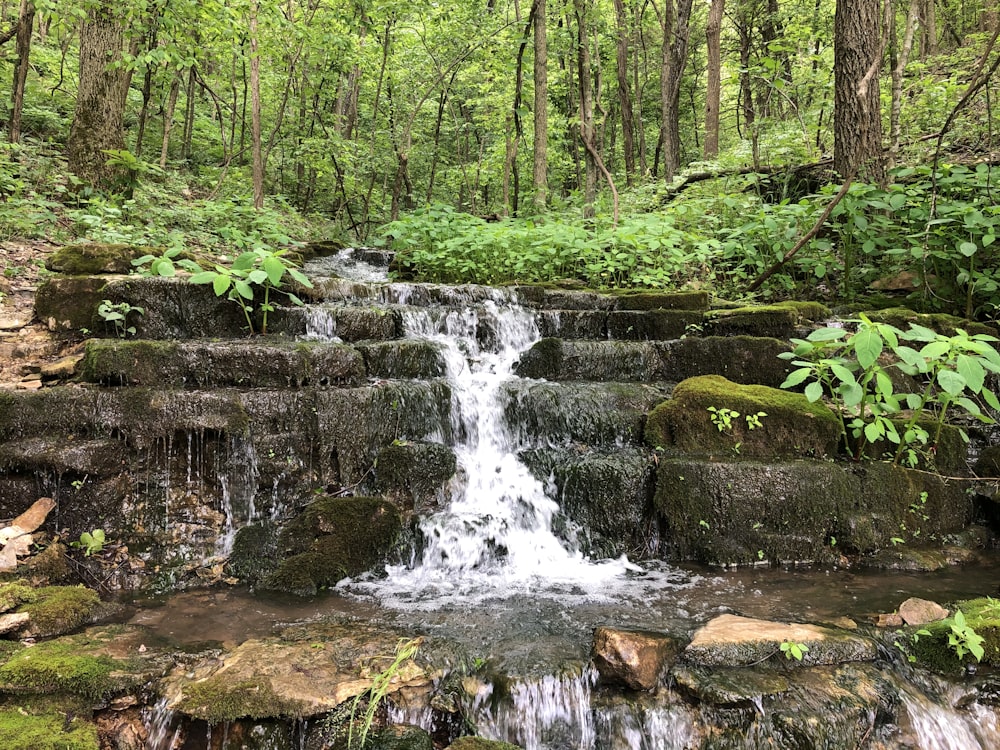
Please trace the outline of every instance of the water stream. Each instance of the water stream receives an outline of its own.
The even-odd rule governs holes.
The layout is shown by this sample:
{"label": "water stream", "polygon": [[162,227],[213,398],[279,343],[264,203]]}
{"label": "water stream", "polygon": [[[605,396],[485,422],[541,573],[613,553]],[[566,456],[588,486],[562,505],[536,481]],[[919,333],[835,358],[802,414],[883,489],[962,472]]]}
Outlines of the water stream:
{"label": "water stream", "polygon": [[[591,632],[598,625],[688,633],[712,616],[726,612],[787,621],[824,621],[890,611],[910,595],[942,599],[981,595],[995,586],[1000,560],[991,560],[979,567],[930,575],[840,570],[759,569],[729,573],[621,560],[592,560],[554,530],[560,506],[517,456],[529,446],[507,422],[507,390],[516,360],[540,337],[535,312],[520,303],[513,291],[476,289],[475,293],[447,292],[447,304],[411,307],[414,287],[388,283],[378,266],[352,264],[348,253],[310,269],[313,274],[332,273],[368,285],[362,294],[400,307],[406,337],[435,343],[443,358],[452,400],[450,434],[436,437],[453,448],[459,468],[451,487],[449,505],[419,522],[422,539],[408,565],[391,566],[383,573],[344,582],[336,591],[312,603],[270,600],[233,591],[174,595],[165,608],[146,607],[132,619],[177,643],[214,641],[231,644],[271,632],[277,624],[341,615],[442,636],[483,657],[509,678],[502,697],[485,681],[466,709],[481,736],[514,742],[529,750],[682,750],[699,744],[697,711],[669,695],[624,701],[607,700],[598,693],[596,674],[588,664]],[[995,712],[973,703],[974,708],[958,709],[964,697],[942,683],[931,682],[902,691],[909,726],[885,749],[970,750],[1000,747],[1000,729]],[[318,307],[309,311],[309,338],[337,341],[336,324]],[[432,728],[433,712],[392,709],[390,719]],[[738,745],[749,749],[783,746],[771,735]],[[160,718],[152,748],[164,747],[170,724]]]}

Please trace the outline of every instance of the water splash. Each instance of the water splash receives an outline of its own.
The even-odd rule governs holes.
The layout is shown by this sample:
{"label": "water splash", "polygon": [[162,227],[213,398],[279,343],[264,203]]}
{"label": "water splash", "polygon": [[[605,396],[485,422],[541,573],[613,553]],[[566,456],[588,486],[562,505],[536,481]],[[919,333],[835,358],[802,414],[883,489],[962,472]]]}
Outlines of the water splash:
{"label": "water splash", "polygon": [[169,702],[167,698],[160,698],[154,706],[145,708],[143,712],[143,721],[147,729],[146,750],[172,750],[176,745],[181,735],[182,728],[177,716],[173,710],[169,708]]}
{"label": "water splash", "polygon": [[[912,685],[901,685],[901,696],[915,741],[915,746],[923,750],[994,750],[1000,747],[1000,723],[996,710],[974,701],[965,704],[966,694],[957,686],[947,686],[942,682],[935,685],[927,685],[923,691]],[[930,676],[920,676],[930,682]]]}

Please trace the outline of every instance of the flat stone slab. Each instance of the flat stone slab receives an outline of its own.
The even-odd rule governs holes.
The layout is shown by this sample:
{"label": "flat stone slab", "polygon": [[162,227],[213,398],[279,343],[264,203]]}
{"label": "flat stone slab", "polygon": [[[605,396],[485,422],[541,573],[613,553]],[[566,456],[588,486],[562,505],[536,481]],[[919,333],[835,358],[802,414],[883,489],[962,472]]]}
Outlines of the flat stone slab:
{"label": "flat stone slab", "polygon": [[803,650],[802,665],[827,665],[861,661],[874,661],[878,656],[878,648],[873,640],[850,632],[808,624],[775,622],[725,614],[713,619],[696,632],[683,653],[687,661],[704,666],[746,666],[756,664],[773,657],[785,661],[785,656],[780,650],[781,644],[786,642],[805,645],[809,650]]}

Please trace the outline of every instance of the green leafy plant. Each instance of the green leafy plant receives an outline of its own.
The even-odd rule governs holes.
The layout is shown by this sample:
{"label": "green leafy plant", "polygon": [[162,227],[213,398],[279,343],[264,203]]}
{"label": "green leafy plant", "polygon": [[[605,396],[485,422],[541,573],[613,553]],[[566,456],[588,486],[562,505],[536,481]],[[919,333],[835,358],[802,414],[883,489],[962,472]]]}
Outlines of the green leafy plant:
{"label": "green leafy plant", "polygon": [[732,430],[733,426],[733,422],[741,416],[739,412],[725,407],[718,408],[710,405],[707,409],[710,414],[710,418],[712,422],[717,428],[719,432],[727,432]]}
{"label": "green leafy plant", "polygon": [[145,311],[142,307],[132,305],[126,302],[114,303],[105,298],[98,306],[98,314],[106,324],[113,324],[117,338],[124,338],[128,335],[135,335],[136,327],[129,324],[128,318],[132,315],[144,315]]}
{"label": "green leafy plant", "polygon": [[192,259],[179,256],[183,253],[182,247],[167,247],[159,254],[147,254],[133,260],[132,264],[141,275],[146,276],[174,277],[179,269],[194,273],[202,271],[201,267]]}
{"label": "green leafy plant", "polygon": [[950,626],[951,631],[948,635],[948,645],[955,653],[959,660],[963,660],[966,654],[971,654],[977,661],[981,661],[985,653],[983,646],[984,638],[980,635],[966,622],[964,614],[961,610],[957,610],[953,616]]}
{"label": "green leafy plant", "polygon": [[[400,639],[397,643],[394,654],[391,662],[385,669],[373,676],[371,687],[356,697],[352,705],[348,743],[348,748],[364,747],[381,703],[388,693],[393,681],[398,675],[403,664],[415,657],[423,640],[419,637],[411,639]],[[357,746],[354,723],[362,701],[365,701],[365,708],[358,734]]]}
{"label": "green leafy plant", "polygon": [[84,555],[88,557],[103,551],[106,540],[105,530],[99,528],[91,531],[81,533],[78,541],[71,542],[70,546],[83,550]]}
{"label": "green leafy plant", "polygon": [[786,640],[780,644],[779,648],[780,652],[784,654],[786,660],[791,660],[802,661],[805,653],[809,651],[808,646],[803,643]]}
{"label": "green leafy plant", "polygon": [[[243,312],[250,331],[254,332],[253,312],[258,309],[263,313],[260,333],[267,333],[268,313],[273,312],[272,292],[281,292],[295,305],[303,305],[302,299],[283,287],[290,279],[307,288],[312,288],[312,284],[287,255],[287,250],[272,251],[258,248],[243,253],[236,257],[230,265],[215,264],[214,270],[200,270],[189,278],[192,284],[211,284],[216,296],[225,296],[239,306]],[[263,299],[257,304],[256,290],[261,290]]]}

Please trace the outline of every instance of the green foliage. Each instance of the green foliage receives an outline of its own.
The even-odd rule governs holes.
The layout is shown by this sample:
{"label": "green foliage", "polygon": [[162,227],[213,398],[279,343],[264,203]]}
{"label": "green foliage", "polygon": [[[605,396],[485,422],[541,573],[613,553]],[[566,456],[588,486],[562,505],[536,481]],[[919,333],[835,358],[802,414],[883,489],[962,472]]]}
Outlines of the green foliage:
{"label": "green foliage", "polygon": [[805,653],[809,651],[808,645],[802,643],[785,640],[780,644],[779,648],[780,652],[784,654],[786,660],[791,660],[802,661]]}
{"label": "green foliage", "polygon": [[[253,312],[258,309],[263,313],[260,333],[267,333],[268,313],[275,309],[271,301],[272,290],[282,293],[295,305],[303,305],[302,300],[283,286],[291,280],[307,288],[313,287],[308,278],[298,270],[298,266],[288,257],[286,250],[271,251],[257,248],[243,253],[236,257],[230,265],[214,264],[214,270],[200,270],[189,278],[192,284],[211,284],[216,296],[225,296],[239,306],[243,312],[250,331],[254,333]],[[257,304],[255,292],[260,289],[264,299]]]}
{"label": "green foliage", "polygon": [[[1000,410],[996,395],[987,387],[987,374],[1000,372],[1000,356],[991,344],[997,339],[984,334],[970,335],[960,329],[951,337],[914,324],[905,332],[891,325],[874,322],[862,314],[853,333],[844,328],[819,328],[804,339],[793,339],[794,350],[779,355],[796,366],[781,385],[791,389],[805,383],[804,392],[810,402],[829,397],[842,421],[844,438],[858,460],[885,441],[893,444],[892,461],[915,465],[924,446],[935,447],[950,411],[956,407],[984,424],[994,421],[979,402],[992,409]],[[898,393],[890,371],[895,370],[924,384],[919,392]],[[937,426],[932,436],[918,422],[931,414]],[[904,420],[897,419],[905,403],[911,415]],[[918,351],[907,343],[924,344]]]}
{"label": "green foliage", "polygon": [[135,325],[128,325],[128,317],[132,314],[142,316],[145,312],[144,308],[124,302],[115,304],[105,298],[98,306],[98,314],[104,322],[113,324],[117,338],[124,338],[128,335],[135,335],[136,331]]}
{"label": "green foliage", "polygon": [[970,654],[978,661],[982,661],[985,652],[983,646],[984,639],[967,623],[962,610],[956,610],[950,622],[950,632],[948,636],[948,645],[954,652],[959,661],[963,660],[966,654]]}
{"label": "green foliage", "polygon": [[103,551],[106,540],[105,530],[99,528],[89,532],[82,532],[78,541],[71,542],[69,546],[83,550],[84,555],[88,557]]}
{"label": "green foliage", "polygon": [[[358,747],[364,747],[381,703],[388,694],[393,681],[397,678],[404,663],[414,658],[420,647],[422,639],[418,637],[413,639],[399,639],[391,662],[385,669],[372,677],[372,684],[370,688],[356,697],[352,705],[348,747],[354,748],[356,740]],[[365,710],[362,718],[357,741],[355,738],[355,719],[363,700],[365,704]]]}

